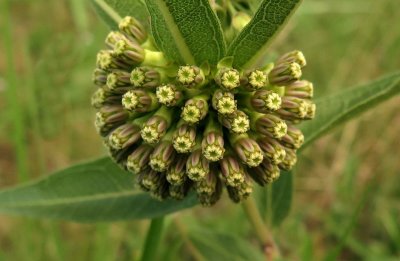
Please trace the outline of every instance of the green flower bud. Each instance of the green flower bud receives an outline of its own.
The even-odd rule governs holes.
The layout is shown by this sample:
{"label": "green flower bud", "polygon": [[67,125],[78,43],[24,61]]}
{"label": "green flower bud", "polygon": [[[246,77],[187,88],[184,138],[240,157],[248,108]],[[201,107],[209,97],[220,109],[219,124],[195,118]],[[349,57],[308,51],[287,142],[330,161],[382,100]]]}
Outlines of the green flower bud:
{"label": "green flower bud", "polygon": [[202,156],[201,149],[196,149],[198,150],[193,151],[188,158],[186,165],[186,173],[189,178],[194,181],[199,181],[205,178],[208,174],[210,170],[209,167],[209,161],[205,158]]}
{"label": "green flower bud", "polygon": [[128,72],[124,71],[114,71],[107,76],[107,85],[110,90],[117,93],[122,93],[126,92],[129,88],[130,84],[130,80],[129,79],[130,75]]}
{"label": "green flower bud", "polygon": [[294,97],[290,97],[284,96],[282,99],[282,107],[276,112],[284,119],[291,120],[302,119],[306,119],[309,108],[309,102],[303,99],[301,99]]}
{"label": "green flower bud", "polygon": [[[281,163],[285,158],[286,156],[286,152],[282,145],[276,140],[272,138],[270,138],[266,136],[267,137],[260,137],[257,141],[260,147],[266,156],[272,164],[277,165]],[[285,134],[284,138],[287,136]]]}
{"label": "green flower bud", "polygon": [[122,60],[127,64],[133,66],[137,65],[143,62],[145,58],[145,52],[143,48],[136,42],[131,41],[127,39],[123,39],[118,41],[117,41],[114,48],[114,52],[118,57],[118,58]]}
{"label": "green flower bud", "polygon": [[230,132],[238,134],[245,133],[250,129],[250,122],[249,117],[242,111],[238,110],[234,112],[234,113],[226,115],[219,115],[218,119],[223,126],[227,128]]}
{"label": "green flower bud", "polygon": [[132,90],[125,93],[122,98],[122,104],[125,109],[129,111],[134,111],[142,113],[143,112],[148,112],[153,111],[160,107],[160,105],[157,101],[156,97],[153,93],[144,91],[145,90],[141,90],[135,89],[137,90]]}
{"label": "green flower bud", "polygon": [[124,61],[118,58],[113,51],[109,50],[101,50],[97,55],[97,59],[96,63],[98,67],[99,68],[103,70],[108,70],[119,69],[117,70],[129,69],[131,66]]}
{"label": "green flower bud", "polygon": [[264,186],[271,183],[277,179],[280,175],[280,171],[278,167],[270,162],[268,159],[264,159],[264,160],[258,167],[249,169],[248,173],[252,178],[255,182],[257,182],[260,186]]}
{"label": "green flower bud", "polygon": [[308,99],[313,97],[314,93],[313,85],[311,82],[304,80],[300,80],[302,81],[297,81],[290,84],[285,87],[285,96],[298,97],[296,98],[304,99]]}
{"label": "green flower bud", "polygon": [[122,169],[126,170],[126,163],[128,155],[132,152],[132,147],[127,147],[123,149],[118,150],[111,147],[107,144],[107,140],[104,140],[105,144],[113,161],[114,162],[119,165]]}
{"label": "green flower bud", "polygon": [[286,156],[284,160],[278,165],[280,169],[288,171],[292,169],[295,165],[297,161],[297,157],[296,152],[295,150],[289,149],[286,148]]}
{"label": "green flower bud", "polygon": [[231,144],[240,160],[250,167],[255,167],[259,165],[263,161],[263,157],[262,152],[257,142],[252,139],[246,134],[243,134],[239,135],[231,135],[230,138]]}
{"label": "green flower bud", "polygon": [[115,95],[107,91],[103,88],[100,88],[96,90],[96,92],[92,95],[91,99],[91,103],[94,108],[98,109],[104,106],[105,105],[116,105],[120,103],[121,97],[120,95]]}
{"label": "green flower bud", "polygon": [[225,180],[225,183],[229,186],[233,187],[237,187],[244,182],[245,173],[241,165],[234,156],[225,156],[220,162],[220,166],[222,174]]}
{"label": "green flower bud", "polygon": [[290,84],[300,79],[302,75],[301,67],[298,63],[292,62],[285,62],[276,65],[269,74],[268,78],[269,78],[270,83],[275,85],[282,86]]}
{"label": "green flower bud", "polygon": [[123,149],[131,145],[136,143],[140,138],[140,127],[131,123],[127,123],[125,124],[120,126],[111,132],[109,136],[108,137],[108,144],[113,148],[118,150]]}
{"label": "green flower bud", "polygon": [[145,29],[141,23],[134,18],[129,16],[123,18],[120,22],[118,26],[120,31],[122,31],[126,36],[139,42],[139,43],[143,43],[145,42],[147,38],[147,34]]}
{"label": "green flower bud", "polygon": [[156,199],[160,201],[164,200],[164,199],[168,198],[169,194],[169,185],[165,178],[165,176],[166,175],[162,174],[163,178],[160,181],[158,186],[155,190],[151,190],[150,193],[151,196]]}
{"label": "green flower bud", "polygon": [[252,193],[253,189],[252,183],[247,178],[238,186],[234,187],[231,186],[227,186],[227,189],[228,195],[233,202],[238,203],[248,198],[248,196]]}
{"label": "green flower bud", "polygon": [[150,156],[150,160],[149,164],[153,170],[160,172],[165,172],[174,160],[175,158],[175,152],[173,148],[172,144],[170,140],[166,140],[161,142],[156,146],[156,147],[153,152]]}
{"label": "green flower bud", "polygon": [[227,114],[231,114],[235,112],[237,109],[237,103],[233,94],[229,92],[225,92],[221,90],[218,90],[214,92],[212,99],[212,105],[215,110],[219,113],[223,115]]}
{"label": "green flower bud", "polygon": [[251,91],[255,91],[263,88],[267,86],[268,84],[268,80],[267,75],[264,71],[258,70],[252,70],[254,71],[249,71],[245,73],[241,79],[241,85],[245,87],[247,90]]}
{"label": "green flower bud", "polygon": [[212,168],[210,172],[205,179],[204,179],[200,181],[195,184],[195,188],[200,202],[203,206],[210,206],[216,203],[219,199],[222,193],[222,184],[218,176],[218,173],[216,168]]}
{"label": "green flower bud", "polygon": [[296,51],[289,52],[280,57],[277,61],[276,64],[289,63],[293,63],[293,62],[298,64],[302,67],[305,67],[307,63],[304,55],[301,51],[295,50]]}
{"label": "green flower bud", "polygon": [[92,79],[93,83],[101,87],[105,85],[107,81],[107,77],[108,73],[107,71],[99,68],[96,68],[93,73]]}
{"label": "green flower bud", "polygon": [[181,125],[175,132],[173,138],[173,146],[178,153],[190,153],[196,144],[196,128],[187,124],[181,124]]}
{"label": "green flower bud", "polygon": [[199,202],[200,202],[202,206],[204,206],[208,207],[213,205],[220,199],[222,192],[222,184],[220,180],[221,179],[216,179],[216,184],[212,194],[208,194],[210,193],[201,193],[197,194]]}
{"label": "green flower bud", "polygon": [[166,106],[170,107],[175,106],[181,103],[182,99],[182,92],[177,89],[174,84],[165,84],[167,85],[162,85],[158,87],[157,88],[156,95],[159,102],[160,103],[165,105]]}
{"label": "green flower bud", "polygon": [[107,36],[105,40],[105,44],[111,49],[114,49],[117,42],[121,40],[126,40],[125,36],[121,33],[117,31],[111,31]]}
{"label": "green flower bud", "polygon": [[187,195],[193,183],[189,180],[188,181],[180,185],[170,185],[169,188],[169,193],[170,197],[177,200],[181,200],[185,198]]}
{"label": "green flower bud", "polygon": [[164,107],[161,107],[143,126],[141,132],[142,139],[147,143],[151,144],[155,144],[158,143],[165,134],[171,123],[171,118],[173,111],[169,110]]}
{"label": "green flower bud", "polygon": [[159,70],[147,66],[143,66],[141,67],[137,67],[133,69],[130,75],[130,82],[134,87],[153,88],[157,87],[160,83],[163,77],[162,76]]}
{"label": "green flower bud", "polygon": [[205,96],[197,96],[191,99],[190,99],[186,102],[181,114],[181,118],[185,121],[190,124],[195,124],[199,122],[205,118],[208,112],[208,104],[207,100]]}
{"label": "green flower bud", "polygon": [[228,91],[231,91],[240,86],[240,75],[238,71],[239,70],[228,68],[223,68],[218,71],[218,72],[215,78],[215,82],[222,88]]}
{"label": "green flower bud", "polygon": [[218,181],[218,173],[216,169],[215,168],[211,168],[209,172],[204,179],[201,180],[195,183],[195,188],[197,193],[200,194],[205,194],[212,195],[214,192],[216,188]]}
{"label": "green flower bud", "polygon": [[304,119],[309,120],[313,119],[315,117],[316,109],[316,104],[309,102],[308,101],[308,105],[307,114]]}
{"label": "green flower bud", "polygon": [[259,112],[263,113],[267,113],[275,111],[279,109],[281,109],[280,108],[282,104],[282,100],[278,93],[268,90],[260,90],[255,92],[251,98],[251,105],[253,109]]}
{"label": "green flower bud", "polygon": [[137,174],[143,170],[147,165],[150,159],[150,154],[152,153],[153,149],[150,145],[146,144],[143,144],[138,147],[128,156],[126,166],[129,171],[135,174]]}
{"label": "green flower bud", "polygon": [[179,83],[180,83],[188,88],[201,87],[205,82],[205,76],[203,72],[199,67],[195,66],[181,66],[178,71],[177,75],[177,79]]}
{"label": "green flower bud", "polygon": [[302,145],[304,142],[304,136],[302,132],[297,128],[293,126],[288,126],[287,133],[281,140],[281,144],[288,148],[293,149],[299,149]]}
{"label": "green flower bud", "polygon": [[252,130],[253,130],[262,135],[264,135],[279,139],[286,135],[287,131],[287,126],[286,122],[282,120],[277,116],[270,114],[266,114],[252,113],[251,116],[252,126]]}
{"label": "green flower bud", "polygon": [[98,112],[96,114],[95,126],[97,130],[102,136],[106,136],[111,130],[119,126],[125,122],[128,118],[129,114],[124,110],[122,106],[114,105],[108,105],[100,108]]}
{"label": "green flower bud", "polygon": [[160,183],[162,183],[164,178],[163,175],[163,174],[149,168],[147,168],[139,174],[138,177],[140,180],[143,187],[150,191],[155,191],[160,185]]}
{"label": "green flower bud", "polygon": [[210,161],[215,162],[221,160],[223,157],[225,152],[223,135],[221,131],[210,131],[205,134],[203,139],[202,142],[202,153],[205,158]]}
{"label": "green flower bud", "polygon": [[176,160],[173,165],[170,166],[166,173],[166,177],[168,181],[170,184],[175,186],[182,185],[186,180],[187,179],[185,171],[186,171],[186,164],[188,157],[184,155],[179,155],[176,159]]}

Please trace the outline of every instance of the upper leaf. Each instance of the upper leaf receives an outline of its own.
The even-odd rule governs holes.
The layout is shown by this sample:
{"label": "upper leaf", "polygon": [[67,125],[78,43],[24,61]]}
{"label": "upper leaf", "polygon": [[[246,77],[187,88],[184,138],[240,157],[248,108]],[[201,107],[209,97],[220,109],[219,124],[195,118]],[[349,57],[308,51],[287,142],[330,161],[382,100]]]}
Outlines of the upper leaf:
{"label": "upper leaf", "polygon": [[151,17],[151,26],[153,36],[159,48],[171,59],[181,64],[195,64],[199,65],[207,61],[215,66],[225,53],[225,44],[221,27],[217,17],[210,7],[208,0],[192,0],[188,1],[176,0],[145,0]]}
{"label": "upper leaf", "polygon": [[118,24],[121,19],[126,16],[130,16],[134,17],[140,21],[141,21],[144,26],[148,28],[148,20],[149,16],[145,4],[140,0],[123,0],[125,1],[117,0],[91,0],[91,1],[97,12],[103,19],[112,29],[118,29]]}
{"label": "upper leaf", "polygon": [[128,173],[122,170],[108,157],[102,159],[68,168],[36,182],[6,190],[0,192],[0,212],[4,213],[34,217],[41,217],[68,220],[81,222],[110,221],[145,218],[153,218],[193,206],[198,203],[193,194],[182,201],[168,200],[161,202],[150,197],[149,193],[139,192],[133,188],[133,177]]}
{"label": "upper leaf", "polygon": [[357,115],[375,106],[400,92],[400,71],[391,75],[387,76],[375,81],[356,88],[350,88],[333,95],[326,96],[316,100],[317,111],[316,116],[312,121],[304,122],[300,127],[304,134],[305,138],[305,142],[301,149],[303,149],[316,139],[333,128],[353,118]]}
{"label": "upper leaf", "polygon": [[290,16],[300,4],[301,0],[264,0],[261,4],[256,13],[250,22],[235,39],[231,44],[228,50],[227,56],[234,56],[234,66],[240,68],[250,68],[254,67],[265,52],[271,39],[283,26]]}

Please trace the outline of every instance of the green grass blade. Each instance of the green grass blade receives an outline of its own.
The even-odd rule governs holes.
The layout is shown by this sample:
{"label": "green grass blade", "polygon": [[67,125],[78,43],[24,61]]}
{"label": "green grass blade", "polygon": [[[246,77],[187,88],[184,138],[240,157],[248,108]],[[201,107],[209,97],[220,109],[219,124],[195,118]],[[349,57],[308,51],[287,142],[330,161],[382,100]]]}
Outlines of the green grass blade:
{"label": "green grass blade", "polygon": [[333,128],[338,126],[348,121],[363,112],[374,107],[388,99],[400,93],[400,72],[398,72],[393,74],[356,88],[350,88],[332,95],[326,96],[316,100],[317,109],[316,118],[311,121],[303,123],[300,127],[304,134],[305,138],[305,143],[302,148],[304,148],[309,145],[313,141],[329,131]]}
{"label": "green grass blade", "polygon": [[271,40],[285,24],[300,4],[302,0],[264,0],[261,4],[250,22],[234,40],[229,47],[227,55],[230,56],[234,56],[234,60],[233,64],[235,67],[250,68],[256,66],[258,61],[265,53]]}
{"label": "green grass blade", "polygon": [[61,171],[41,180],[0,192],[0,213],[23,216],[68,220],[80,222],[110,221],[159,217],[183,209],[188,208],[197,204],[196,198],[191,195],[182,201],[166,200],[161,202],[152,198],[149,194],[138,191],[133,188],[133,177],[128,173],[122,170],[108,158],[104,158],[92,162],[78,165]]}
{"label": "green grass blade", "polygon": [[2,1],[0,4],[0,10],[2,25],[1,36],[5,49],[4,53],[6,60],[6,83],[7,81],[6,97],[8,102],[9,118],[11,120],[12,130],[10,136],[14,145],[18,177],[19,181],[26,181],[28,178],[27,153],[27,146],[25,125],[23,112],[18,96],[18,85],[17,74],[14,61],[14,53],[13,46],[14,46],[12,34],[12,20],[10,13],[9,1]]}
{"label": "green grass blade", "polygon": [[208,0],[195,0],[191,1],[169,0],[145,0],[151,17],[152,34],[159,48],[171,59],[182,64],[195,64],[199,65],[207,61],[211,64],[216,65],[221,58],[225,55],[225,42],[223,36],[222,30],[217,17],[210,7]]}

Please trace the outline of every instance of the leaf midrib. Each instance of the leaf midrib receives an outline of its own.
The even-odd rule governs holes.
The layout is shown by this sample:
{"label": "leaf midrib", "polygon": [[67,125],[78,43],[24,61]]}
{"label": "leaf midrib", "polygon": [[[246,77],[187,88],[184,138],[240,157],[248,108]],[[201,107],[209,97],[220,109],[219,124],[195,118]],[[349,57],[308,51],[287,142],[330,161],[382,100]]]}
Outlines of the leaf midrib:
{"label": "leaf midrib", "polygon": [[120,15],[112,8],[103,0],[92,0],[107,14],[118,24],[122,19]]}
{"label": "leaf midrib", "polygon": [[65,205],[72,204],[78,204],[84,202],[89,202],[99,201],[107,199],[116,199],[122,197],[127,197],[136,195],[141,193],[134,191],[122,191],[120,192],[106,193],[101,194],[97,194],[86,196],[82,196],[67,198],[61,198],[49,200],[29,201],[18,203],[11,203],[6,204],[0,203],[0,208],[18,208],[24,207],[47,206]]}
{"label": "leaf midrib", "polygon": [[167,6],[163,0],[155,0],[156,3],[165,21],[167,26],[170,31],[173,38],[179,50],[182,57],[187,64],[195,64],[195,59],[185,41],[183,36],[180,31],[176,23]]}

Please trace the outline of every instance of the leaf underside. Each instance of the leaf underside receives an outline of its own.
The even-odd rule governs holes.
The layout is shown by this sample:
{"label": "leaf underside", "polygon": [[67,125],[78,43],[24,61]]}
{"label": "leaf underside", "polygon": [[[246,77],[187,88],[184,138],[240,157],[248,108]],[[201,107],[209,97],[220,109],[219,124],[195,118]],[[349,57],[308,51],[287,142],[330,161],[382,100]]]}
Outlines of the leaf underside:
{"label": "leaf underside", "polygon": [[211,64],[216,65],[220,59],[224,57],[225,53],[225,43],[221,27],[217,17],[210,7],[208,0],[190,0],[186,1],[176,0],[145,0],[151,17],[151,22],[152,34],[158,47],[171,59],[181,64],[195,64],[199,65],[207,61]]}
{"label": "leaf underside", "polygon": [[239,68],[251,68],[256,66],[258,61],[265,53],[269,43],[273,37],[283,26],[299,5],[302,0],[264,0],[261,4],[250,22],[234,40],[229,47],[227,54],[229,56],[234,56],[233,66]]}
{"label": "leaf underside", "polygon": [[149,193],[140,192],[133,187],[133,178],[131,174],[122,170],[108,157],[68,168],[36,182],[6,190],[0,192],[0,212],[6,214],[45,218],[69,220],[79,222],[111,221],[132,219],[149,218],[161,216],[193,206],[197,203],[195,196],[191,195],[182,201],[167,200],[162,202],[150,197]]}
{"label": "leaf underside", "polygon": [[382,102],[400,93],[400,72],[392,74],[370,83],[354,88],[350,88],[342,91],[335,94],[326,96],[316,100],[317,111],[316,116],[313,120],[305,122],[299,126],[303,132],[305,137],[305,142],[301,149],[306,148],[313,141],[321,136],[333,128],[342,124]]}

